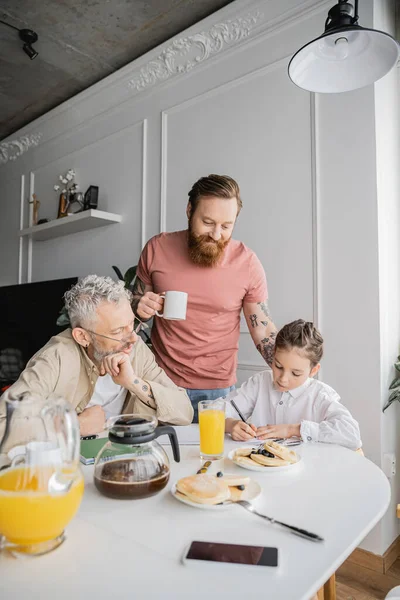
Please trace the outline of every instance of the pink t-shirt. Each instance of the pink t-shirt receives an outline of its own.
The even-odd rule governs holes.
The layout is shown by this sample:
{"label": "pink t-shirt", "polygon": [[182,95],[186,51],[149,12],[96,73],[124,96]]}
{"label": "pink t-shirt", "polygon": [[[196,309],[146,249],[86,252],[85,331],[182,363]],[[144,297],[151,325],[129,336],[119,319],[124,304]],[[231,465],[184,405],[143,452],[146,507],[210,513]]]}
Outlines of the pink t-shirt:
{"label": "pink t-shirt", "polygon": [[163,233],[150,239],[143,250],[139,262],[137,275],[146,285],[151,285],[155,294],[171,290],[188,292],[187,317],[185,321],[176,321],[155,317],[152,332],[153,349],[157,362],[177,385],[191,389],[212,389],[229,387],[235,383],[240,329],[240,314],[244,302],[261,302],[267,300],[267,285],[264,270],[255,253],[240,242],[232,239],[225,250],[221,261],[215,267],[204,267],[196,265],[189,259],[187,243],[187,230],[169,233]]}

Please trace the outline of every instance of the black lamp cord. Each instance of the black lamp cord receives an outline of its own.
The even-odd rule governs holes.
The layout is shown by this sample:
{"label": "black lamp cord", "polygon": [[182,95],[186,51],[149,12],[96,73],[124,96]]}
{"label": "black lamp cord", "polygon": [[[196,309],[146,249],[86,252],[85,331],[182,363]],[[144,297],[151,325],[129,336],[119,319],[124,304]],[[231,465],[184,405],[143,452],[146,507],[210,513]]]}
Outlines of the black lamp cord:
{"label": "black lamp cord", "polygon": [[354,7],[354,15],[353,20],[354,18],[354,24],[357,24],[359,18],[358,11],[358,0],[355,0]]}
{"label": "black lamp cord", "polygon": [[0,20],[0,24],[1,23],[5,25],[18,31],[19,33],[20,29],[2,20]]}

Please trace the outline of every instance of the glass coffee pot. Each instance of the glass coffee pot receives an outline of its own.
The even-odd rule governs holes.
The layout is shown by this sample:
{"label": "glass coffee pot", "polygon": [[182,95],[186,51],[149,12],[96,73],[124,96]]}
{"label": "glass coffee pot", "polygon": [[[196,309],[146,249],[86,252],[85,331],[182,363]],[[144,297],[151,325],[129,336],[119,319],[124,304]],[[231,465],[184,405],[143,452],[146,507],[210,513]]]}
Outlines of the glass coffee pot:
{"label": "glass coffee pot", "polygon": [[1,408],[5,419],[0,420],[0,549],[6,549],[17,555],[41,555],[58,547],[65,540],[64,529],[76,513],[82,498],[84,487],[83,479],[79,464],[80,437],[78,420],[74,408],[65,399],[53,397],[46,399],[27,394],[19,397],[8,397],[1,399]]}
{"label": "glass coffee pot", "polygon": [[180,462],[179,447],[175,430],[170,426],[157,426],[157,421],[155,417],[131,414],[112,417],[106,422],[109,429],[109,440],[96,457],[94,469],[94,481],[98,490],[108,497],[122,499],[137,499],[144,498],[157,494],[167,485],[170,475],[169,460],[167,454],[156,440],[160,435],[169,435],[175,461]]}

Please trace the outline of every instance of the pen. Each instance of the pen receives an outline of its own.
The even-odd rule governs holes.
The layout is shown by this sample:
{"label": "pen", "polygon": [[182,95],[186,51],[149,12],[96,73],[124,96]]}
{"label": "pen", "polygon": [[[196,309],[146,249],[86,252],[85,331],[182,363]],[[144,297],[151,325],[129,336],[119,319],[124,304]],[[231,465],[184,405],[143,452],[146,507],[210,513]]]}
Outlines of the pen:
{"label": "pen", "polygon": [[240,418],[243,422],[247,424],[247,422],[243,415],[240,411],[235,402],[233,401],[235,400],[231,400],[231,403],[234,408],[238,414]]}
{"label": "pen", "polygon": [[246,419],[245,419],[234,401],[235,400],[231,400],[231,403],[234,408],[243,422],[246,423],[247,423]]}

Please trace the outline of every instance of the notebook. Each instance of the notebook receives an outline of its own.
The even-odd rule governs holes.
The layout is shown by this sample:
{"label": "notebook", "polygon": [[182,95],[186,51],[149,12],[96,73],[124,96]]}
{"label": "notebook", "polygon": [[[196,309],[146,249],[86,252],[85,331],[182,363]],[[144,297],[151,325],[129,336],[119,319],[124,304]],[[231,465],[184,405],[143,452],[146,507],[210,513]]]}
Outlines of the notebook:
{"label": "notebook", "polygon": [[108,440],[108,437],[104,437],[91,440],[81,440],[80,453],[80,461],[85,465],[89,465],[94,464],[96,457],[98,453]]}
{"label": "notebook", "polygon": [[[178,439],[179,445],[199,445],[199,424],[193,424],[186,426],[174,426]],[[162,445],[170,445],[170,441],[168,435],[164,435],[156,439]]]}

